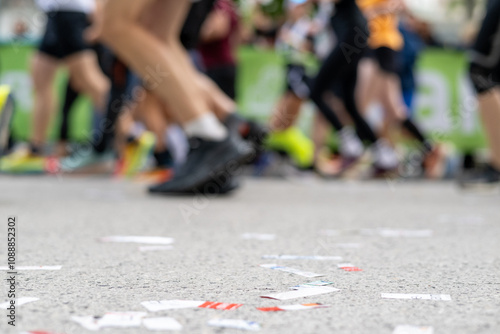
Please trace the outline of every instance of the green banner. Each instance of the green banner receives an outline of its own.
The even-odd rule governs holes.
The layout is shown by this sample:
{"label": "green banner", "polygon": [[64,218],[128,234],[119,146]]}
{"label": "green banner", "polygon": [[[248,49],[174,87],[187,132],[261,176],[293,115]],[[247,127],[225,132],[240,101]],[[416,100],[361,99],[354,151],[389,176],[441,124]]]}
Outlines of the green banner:
{"label": "green banner", "polygon": [[[32,91],[32,83],[29,70],[31,58],[36,49],[31,44],[4,44],[0,46],[0,83],[7,84],[11,86],[15,99],[16,105],[16,109],[13,120],[13,127],[12,131],[16,139],[26,140],[29,138],[31,127],[31,117],[34,99]],[[79,98],[71,112],[69,133],[72,140],[84,140],[89,130],[92,117],[92,111],[90,102],[85,98]],[[50,140],[55,140],[58,136],[60,120],[60,105],[66,89],[67,79],[67,74],[62,70],[57,73],[55,87],[56,98],[51,125],[48,135]]]}
{"label": "green banner", "polygon": [[[418,65],[418,80],[419,88],[416,100],[416,119],[433,138],[452,141],[459,149],[466,150],[484,147],[485,142],[477,112],[477,103],[467,77],[465,54],[461,52],[438,49],[428,49],[421,55]],[[237,94],[239,107],[242,113],[251,118],[266,121],[283,91],[285,74],[283,58],[274,52],[247,47],[243,47],[238,50],[239,61]],[[16,100],[16,111],[14,119],[14,133],[17,138],[24,139],[29,137],[33,100],[32,87],[29,71],[29,62],[34,50],[31,45],[0,45],[0,83],[11,84]],[[72,112],[70,134],[73,140],[83,140],[91,125],[92,114],[89,101],[81,97]],[[300,125],[306,132],[310,132],[311,117],[314,109],[310,103],[305,103],[304,112],[299,121]],[[67,75],[62,71],[57,75],[56,90],[60,98],[65,90]],[[54,140],[58,131],[60,108],[56,106],[49,137]]]}
{"label": "green banner", "polygon": [[[417,67],[418,91],[415,100],[415,118],[434,139],[451,141],[461,150],[468,150],[485,147],[485,140],[477,111],[477,102],[472,88],[467,77],[467,64],[464,52],[430,48],[421,54]],[[266,120],[271,112],[277,100],[283,91],[285,71],[283,65],[283,59],[273,51],[265,51],[248,48],[241,48],[239,52],[240,65],[238,75],[239,85],[238,94],[240,110],[250,117]],[[301,116],[303,131],[310,132],[310,111],[313,107],[309,104],[305,104],[306,114]]]}

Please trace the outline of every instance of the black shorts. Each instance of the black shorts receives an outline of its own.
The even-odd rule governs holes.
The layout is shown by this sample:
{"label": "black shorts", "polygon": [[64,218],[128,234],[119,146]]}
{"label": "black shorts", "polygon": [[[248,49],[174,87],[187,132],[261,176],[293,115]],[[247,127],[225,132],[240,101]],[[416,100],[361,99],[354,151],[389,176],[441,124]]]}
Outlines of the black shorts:
{"label": "black shorts", "polygon": [[181,33],[180,39],[183,46],[188,50],[197,48],[199,43],[199,37],[202,26],[204,22],[212,10],[215,2],[215,0],[200,0],[193,3],[187,16],[184,24],[182,28]]}
{"label": "black shorts", "polygon": [[210,68],[206,70],[206,75],[215,82],[224,93],[229,97],[234,100],[236,97],[236,65],[224,65],[218,67]]}
{"label": "black shorts", "polygon": [[298,97],[302,99],[308,99],[310,95],[311,85],[311,78],[307,75],[305,66],[301,65],[293,64],[287,64],[286,69],[287,69],[286,76],[286,91],[292,93]]}
{"label": "black shorts", "polygon": [[472,64],[488,71],[497,83],[500,78],[500,0],[489,0],[487,13],[482,23],[482,25],[475,42],[469,55]]}
{"label": "black shorts", "polygon": [[58,59],[62,59],[74,54],[90,48],[89,44],[83,38],[84,31],[90,24],[86,13],[80,12],[72,12],[59,11],[46,13],[48,19],[44,35],[38,49],[41,52]]}
{"label": "black shorts", "polygon": [[392,74],[398,74],[400,71],[400,60],[398,52],[394,50],[387,47],[381,47],[373,50],[373,54],[381,70],[384,72]]}

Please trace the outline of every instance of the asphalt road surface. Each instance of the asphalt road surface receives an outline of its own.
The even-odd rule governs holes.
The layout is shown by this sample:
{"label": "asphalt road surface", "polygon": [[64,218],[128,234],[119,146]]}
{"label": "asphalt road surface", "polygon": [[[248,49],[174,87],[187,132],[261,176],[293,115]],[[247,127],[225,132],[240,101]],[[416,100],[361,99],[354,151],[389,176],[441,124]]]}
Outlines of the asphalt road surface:
{"label": "asphalt road surface", "polygon": [[[433,326],[435,334],[500,333],[500,194],[463,193],[452,183],[370,181],[366,182],[326,181],[310,178],[289,180],[247,179],[243,189],[230,197],[207,198],[197,197],[149,197],[143,184],[88,177],[0,177],[0,266],[7,265],[7,216],[16,216],[16,266],[62,265],[62,269],[53,271],[19,271],[16,280],[16,294],[20,297],[36,297],[40,300],[16,307],[16,329],[8,325],[7,310],[0,319],[0,333],[19,333],[30,330],[42,330],[69,334],[90,332],[71,320],[72,316],[100,315],[113,311],[146,311],[148,317],[169,316],[180,322],[185,333],[239,333],[243,331],[210,327],[206,323],[213,318],[241,319],[260,323],[262,333],[392,333],[397,325]],[[173,300],[177,299],[245,304],[236,310],[222,310],[194,308],[149,312],[139,303],[144,301]],[[328,294],[282,301],[259,298],[265,294],[289,291],[290,287],[320,279],[332,282],[340,291]],[[144,252],[139,251],[140,244],[100,242],[99,238],[112,235],[135,236],[160,236],[174,238],[173,249]],[[263,259],[262,255],[340,256],[363,271],[345,271],[338,268],[338,261]],[[406,300],[381,298],[381,293],[430,294],[450,294],[451,300]],[[330,308],[279,312],[261,312],[255,308],[319,302]],[[317,279],[258,266],[273,263],[325,275]],[[240,238],[243,233],[275,234],[275,240],[247,240]],[[126,329],[101,329],[105,333],[152,333],[143,327]],[[8,301],[9,284],[4,282],[0,303]]]}

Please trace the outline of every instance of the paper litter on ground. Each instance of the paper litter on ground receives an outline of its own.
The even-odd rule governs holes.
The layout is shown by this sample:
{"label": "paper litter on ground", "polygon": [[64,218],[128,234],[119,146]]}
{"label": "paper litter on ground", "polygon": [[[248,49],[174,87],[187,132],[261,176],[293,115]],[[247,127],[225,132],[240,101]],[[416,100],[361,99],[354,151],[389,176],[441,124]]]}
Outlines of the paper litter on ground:
{"label": "paper litter on ground", "polygon": [[316,273],[303,271],[298,269],[292,268],[291,267],[279,266],[276,264],[262,264],[261,267],[285,272],[290,273],[291,273],[305,277],[311,278],[324,276],[324,274],[320,274]]}
{"label": "paper litter on ground", "polygon": [[165,310],[177,309],[190,308],[205,308],[221,310],[233,310],[239,308],[244,304],[226,303],[207,301],[176,300],[164,300],[162,301],[149,301],[141,302],[141,305],[150,311],[155,312]]}
{"label": "paper litter on ground", "polygon": [[338,243],[334,244],[334,247],[348,249],[352,249],[361,248],[361,244],[359,243]]}
{"label": "paper litter on ground", "polygon": [[[31,297],[20,297],[15,300],[15,307],[18,307],[25,304],[39,300],[39,298]],[[6,309],[11,305],[10,301],[7,301],[7,302],[0,304],[0,309]]]}
{"label": "paper litter on ground", "polygon": [[213,319],[207,322],[208,326],[237,329],[252,331],[257,331],[261,329],[260,325],[256,322],[236,319]]}
{"label": "paper litter on ground", "polygon": [[383,298],[392,299],[415,299],[430,300],[434,300],[451,301],[451,296],[446,294],[414,294],[392,293],[381,293],[381,297]]}
{"label": "paper litter on ground", "polygon": [[108,312],[101,317],[89,316],[75,316],[71,317],[71,320],[75,321],[83,327],[89,330],[93,331],[97,331],[102,328],[109,327],[121,328],[140,327],[143,319],[147,314],[146,312]]}
{"label": "paper litter on ground", "polygon": [[283,311],[288,311],[303,310],[321,308],[326,308],[330,306],[328,305],[324,305],[316,303],[312,303],[308,304],[285,305],[273,307],[265,307],[257,308],[258,310],[266,312]]}
{"label": "paper litter on ground", "polygon": [[275,234],[268,234],[250,233],[245,233],[241,235],[241,237],[242,239],[251,240],[251,239],[264,241],[270,241],[275,240],[276,236]]}
{"label": "paper litter on ground", "polygon": [[263,255],[262,258],[265,259],[269,259],[290,260],[308,260],[329,261],[342,261],[342,257],[338,256],[315,256],[317,255],[310,256],[288,255]]}
{"label": "paper litter on ground", "polygon": [[298,285],[289,288],[292,290],[296,290],[306,288],[310,288],[314,287],[325,286],[333,284],[333,282],[323,281],[313,281],[315,282],[311,282]]}
{"label": "paper litter on ground", "polygon": [[24,331],[19,334],[56,334],[58,333],[43,331]]}
{"label": "paper litter on ground", "polygon": [[285,292],[278,293],[274,293],[260,296],[262,298],[266,298],[280,300],[285,300],[298,298],[318,295],[330,293],[339,291],[341,290],[336,288],[325,286],[320,286],[316,287],[306,288],[301,288],[297,290],[293,290]]}
{"label": "paper litter on ground", "polygon": [[361,271],[363,270],[350,263],[340,263],[342,264],[338,264],[338,268],[342,269],[346,271]]}
{"label": "paper litter on ground", "polygon": [[433,327],[427,326],[421,326],[403,325],[399,325],[394,329],[393,334],[434,334],[434,330]]}
{"label": "paper litter on ground", "polygon": [[364,229],[360,230],[361,234],[370,236],[377,235],[383,237],[390,237],[395,238],[402,237],[409,238],[416,237],[414,238],[426,237],[430,237],[433,235],[433,231],[428,229],[422,230],[415,230],[397,229],[381,228],[376,229]]}
{"label": "paper litter on ground", "polygon": [[154,244],[159,245],[165,245],[170,244],[174,242],[173,238],[166,237],[152,236],[106,236],[108,237],[103,237],[99,239],[102,242],[128,243]]}
{"label": "paper litter on ground", "polygon": [[141,305],[145,307],[148,311],[155,312],[165,310],[177,309],[190,308],[194,308],[198,307],[206,301],[177,300],[163,300],[161,301],[147,301],[141,302]]}

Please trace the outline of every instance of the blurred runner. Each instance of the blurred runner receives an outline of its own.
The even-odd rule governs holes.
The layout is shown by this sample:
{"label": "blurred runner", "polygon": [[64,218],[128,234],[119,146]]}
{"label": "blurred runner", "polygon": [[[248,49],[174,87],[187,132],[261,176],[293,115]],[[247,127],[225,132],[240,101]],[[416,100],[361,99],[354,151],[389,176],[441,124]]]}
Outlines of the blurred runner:
{"label": "blurred runner", "polygon": [[[174,120],[182,125],[188,137],[195,141],[184,165],[175,174],[172,180],[150,188],[151,193],[183,193],[196,191],[217,192],[226,187],[231,187],[234,171],[240,164],[251,156],[253,150],[241,138],[239,134],[226,129],[215,116],[209,102],[197,84],[198,75],[189,60],[179,41],[180,32],[191,3],[186,0],[177,1],[169,0],[109,0],[106,4],[104,14],[102,32],[103,41],[113,49],[141,78],[146,88],[158,96],[169,108],[169,112]],[[101,33],[97,27],[96,33]]]}
{"label": "blurred runner", "polygon": [[483,21],[475,43],[470,53],[470,77],[478,94],[478,98],[483,124],[485,129],[491,152],[490,162],[481,170],[465,176],[460,183],[463,187],[480,187],[496,185],[500,184],[500,92],[499,88],[500,70],[500,0],[488,0],[486,15]]}
{"label": "blurred runner", "polygon": [[44,35],[38,50],[32,59],[32,75],[34,90],[33,126],[29,149],[15,152],[3,158],[2,165],[2,171],[13,172],[43,172],[45,167],[45,160],[42,156],[48,128],[55,108],[53,86],[57,70],[64,65],[68,70],[72,86],[76,90],[90,96],[96,108],[102,111],[105,105],[107,93],[109,89],[109,82],[99,68],[96,56],[83,36],[90,23],[89,19],[96,7],[94,0],[79,0],[69,1],[47,0],[37,0],[37,3],[46,14],[48,19]]}
{"label": "blurred runner", "polygon": [[370,81],[370,86],[377,90],[374,95],[378,97],[391,121],[399,124],[411,134],[420,144],[420,149],[424,156],[423,163],[426,176],[433,178],[441,177],[444,172],[442,152],[439,147],[431,143],[411,119],[409,110],[404,103],[400,80],[398,76],[400,69],[398,54],[402,49],[404,45],[403,37],[398,28],[398,13],[405,8],[402,0],[356,0],[368,20],[369,33],[368,46],[373,50],[373,54],[378,64],[378,69],[373,72],[373,76]]}
{"label": "blurred runner", "polygon": [[[364,150],[361,140],[366,141],[370,144],[374,154],[374,167],[381,172],[393,170],[398,167],[398,159],[393,149],[383,140],[377,138],[373,131],[360,114],[355,99],[355,93],[357,78],[358,64],[366,48],[365,40],[369,32],[365,30],[366,21],[356,4],[355,0],[335,0],[336,5],[334,14],[331,19],[331,25],[337,38],[337,44],[324,61],[314,81],[311,91],[311,98],[324,116],[339,133],[340,145],[340,153],[348,165],[356,160],[362,155]],[[329,91],[336,81],[341,91],[341,98],[345,108],[355,124],[357,133],[342,124],[330,106],[325,100],[325,93]]]}
{"label": "blurred runner", "polygon": [[286,69],[286,84],[285,91],[274,110],[270,120],[270,128],[271,132],[266,143],[269,148],[281,152],[285,152],[297,167],[306,169],[312,167],[314,163],[314,146],[312,141],[294,126],[298,118],[303,102],[309,98],[311,81],[307,66],[311,59],[313,48],[311,30],[312,32],[312,21],[309,16],[311,8],[307,0],[290,0],[287,4],[287,20],[279,30],[275,49],[284,56]]}

